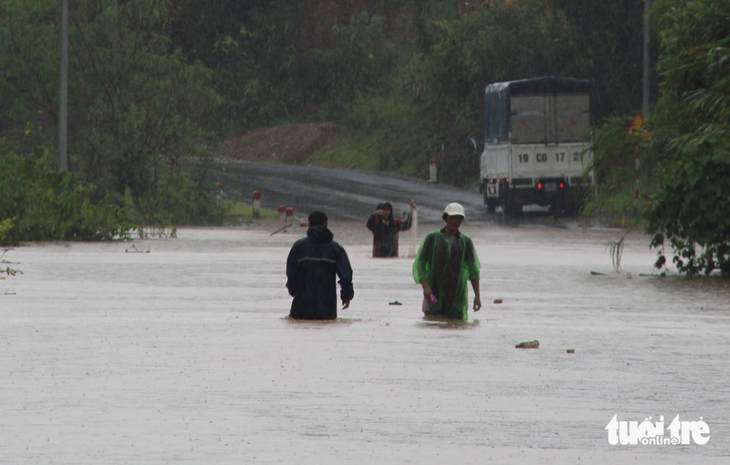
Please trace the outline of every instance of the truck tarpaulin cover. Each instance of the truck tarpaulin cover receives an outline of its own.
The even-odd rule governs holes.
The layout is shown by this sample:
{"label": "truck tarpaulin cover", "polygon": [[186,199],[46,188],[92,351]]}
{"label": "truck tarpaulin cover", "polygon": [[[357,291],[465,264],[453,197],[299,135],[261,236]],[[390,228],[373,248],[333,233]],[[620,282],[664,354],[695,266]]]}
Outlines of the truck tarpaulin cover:
{"label": "truck tarpaulin cover", "polygon": [[[537,78],[489,84],[485,90],[485,142],[493,144],[508,141],[510,137],[510,120],[518,112],[522,111],[542,126],[538,130],[519,132],[519,126],[513,124],[512,141],[516,143],[552,143],[565,142],[569,139],[578,139],[579,133],[590,127],[589,103],[590,81],[582,79],[555,77],[541,77]],[[552,131],[549,126],[554,126],[550,122],[562,116],[576,119],[575,131],[569,134]],[[535,108],[512,108],[512,105],[518,105],[521,101],[534,103],[535,99],[519,99],[519,97],[541,97],[545,97],[545,105],[540,105],[539,115],[535,114]],[[560,101],[555,99],[560,93]]]}

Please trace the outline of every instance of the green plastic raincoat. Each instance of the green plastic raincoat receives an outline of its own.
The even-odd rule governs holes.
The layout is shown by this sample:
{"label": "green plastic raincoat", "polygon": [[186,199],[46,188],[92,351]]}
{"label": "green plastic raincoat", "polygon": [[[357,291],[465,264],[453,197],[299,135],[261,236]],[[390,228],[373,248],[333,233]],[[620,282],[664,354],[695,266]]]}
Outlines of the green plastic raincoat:
{"label": "green plastic raincoat", "polygon": [[429,306],[426,316],[439,316],[458,319],[467,319],[469,306],[468,293],[468,283],[472,280],[479,280],[481,265],[472,241],[469,237],[462,233],[456,235],[446,234],[441,231],[433,231],[426,236],[418,251],[413,267],[413,276],[416,283],[420,283],[424,277],[438,300]]}

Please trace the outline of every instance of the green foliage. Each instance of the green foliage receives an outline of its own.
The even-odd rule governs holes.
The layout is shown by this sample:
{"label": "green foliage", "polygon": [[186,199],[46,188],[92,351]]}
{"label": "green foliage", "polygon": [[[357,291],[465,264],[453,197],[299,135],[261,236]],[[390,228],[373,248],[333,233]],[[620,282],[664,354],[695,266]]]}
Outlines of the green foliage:
{"label": "green foliage", "polygon": [[219,100],[211,88],[212,71],[198,64],[188,64],[179,50],[171,50],[169,38],[160,33],[168,20],[164,6],[153,0],[138,0],[116,10],[109,8],[79,26],[78,53],[73,56],[73,64],[78,76],[76,91],[71,98],[81,103],[73,116],[84,123],[75,130],[75,154],[72,158],[74,169],[85,179],[92,179],[120,194],[129,188],[135,198],[157,196],[160,189],[164,189],[169,179],[176,177],[183,161],[190,156],[206,156],[200,149],[201,141],[212,135],[204,130],[206,116]]}
{"label": "green foliage", "polygon": [[613,269],[617,273],[621,272],[621,262],[624,246],[624,242],[625,236],[617,241],[609,241],[606,245],[609,251],[611,257]]}
{"label": "green foliage", "polygon": [[38,144],[43,144],[55,137],[57,106],[55,97],[58,92],[58,28],[48,18],[56,16],[60,10],[58,2],[47,1],[27,2],[12,0],[0,0],[0,95],[0,153],[28,153]]}
{"label": "green foliage", "polygon": [[11,232],[15,227],[15,218],[6,218],[0,221],[0,245],[6,245],[10,243],[10,236]]}
{"label": "green foliage", "polygon": [[[684,157],[670,165],[662,179],[661,187],[653,197],[653,202],[646,214],[649,221],[647,230],[652,236],[651,247],[662,247],[667,241],[673,250],[673,261],[679,271],[691,275],[702,273],[709,274],[718,269],[723,276],[730,277],[730,217],[727,213],[730,209],[730,138],[720,141],[713,137],[703,141],[694,141],[692,145],[683,146]],[[657,264],[659,268],[667,262],[662,248]]]}
{"label": "green foliage", "polygon": [[378,158],[371,156],[370,145],[367,145],[367,141],[363,141],[359,139],[349,139],[347,141],[335,144],[331,144],[316,151],[313,155],[308,158],[307,162],[316,166],[341,167],[366,171],[378,171],[380,167]]}
{"label": "green foliage", "polygon": [[[147,227],[186,223],[203,224],[221,221],[225,210],[206,171],[215,166],[206,147],[218,136],[256,127],[306,119],[329,120],[350,125],[352,139],[338,148],[341,159],[377,169],[425,175],[430,157],[438,158],[440,180],[461,185],[477,182],[478,161],[467,148],[467,139],[481,135],[484,86],[493,82],[547,75],[582,77],[594,81],[597,95],[592,104],[598,116],[631,113],[640,99],[642,1],[524,0],[517,2],[445,2],[441,0],[341,2],[324,2],[316,12],[309,3],[280,0],[131,0],[122,2],[74,2],[71,7],[69,126],[70,168],[93,206],[112,198],[124,217]],[[699,130],[713,132],[727,120],[726,26],[721,20],[727,8],[720,0],[654,0],[664,46],[673,52],[663,55],[663,70],[677,70],[663,76],[665,97],[652,117],[653,139],[650,144],[628,140],[617,126],[599,135],[597,165],[606,187],[599,208],[628,213],[638,206],[634,199],[633,153],[640,150],[641,192],[651,193],[651,182],[682,153],[674,138]],[[37,144],[51,147],[57,138],[59,9],[57,0],[0,0],[0,153],[30,153]]]}
{"label": "green foliage", "polygon": [[[138,218],[151,221],[202,222],[216,216],[211,188],[185,172],[191,160],[210,158],[211,152],[203,148],[203,144],[215,135],[206,129],[212,111],[221,100],[212,87],[213,71],[197,63],[188,61],[181,51],[173,49],[167,33],[173,12],[169,3],[161,0],[132,0],[115,7],[109,2],[77,2],[71,10],[69,57],[69,166],[81,185],[94,186],[86,191],[90,204],[81,211],[93,217],[97,205],[109,198],[122,199],[128,191]],[[0,107],[8,110],[7,128],[0,126],[0,146],[5,152],[26,153],[39,141],[55,141],[58,86],[58,3],[50,0],[29,3],[21,0],[0,0],[4,14],[0,23],[0,37],[11,38],[0,52],[0,89],[8,92],[0,97]],[[61,184],[70,182],[59,177]]]}
{"label": "green foliage", "polygon": [[469,114],[482,106],[484,87],[489,83],[555,74],[573,76],[584,71],[571,55],[575,53],[569,47],[571,38],[567,31],[548,19],[544,13],[542,2],[528,2],[485,9],[461,19],[436,23],[437,42],[423,57],[423,65],[420,71],[423,85],[419,90],[428,92],[427,97],[434,99],[435,110],[448,112],[447,118],[464,113]]}
{"label": "green foliage", "polygon": [[[646,230],[652,237],[652,246],[661,247],[669,243],[673,250],[673,261],[681,273],[693,275],[719,270],[723,276],[730,277],[730,220],[727,214],[730,208],[730,77],[730,35],[726,32],[730,16],[730,3],[718,0],[699,0],[692,2],[661,0],[652,5],[661,29],[663,51],[659,69],[664,80],[661,87],[663,93],[657,107],[658,121],[666,123],[657,128],[656,148],[666,153],[660,184],[646,213],[648,224]],[[663,248],[658,253],[657,267],[664,266],[666,259]]]}
{"label": "green foliage", "polygon": [[[575,58],[581,61],[581,72],[575,76],[590,78],[593,87],[592,112],[598,120],[614,115],[625,115],[632,114],[641,107],[642,97],[644,0],[611,0],[597,1],[575,0],[552,0],[560,23],[570,29],[572,37],[570,45]],[[657,53],[657,49],[652,30],[651,43],[651,95],[656,95],[656,77],[653,72]]]}
{"label": "green foliage", "polygon": [[371,16],[363,12],[360,16],[353,18],[348,26],[334,26],[332,32],[335,43],[334,47],[323,50],[314,50],[310,52],[311,64],[311,72],[305,85],[313,90],[310,97],[323,102],[320,118],[341,120],[350,106],[357,97],[367,92],[381,94],[385,88],[397,54],[394,43],[387,40],[385,18],[381,16]]}
{"label": "green foliage", "polygon": [[[270,2],[270,5],[253,5],[240,14],[240,21],[236,31],[230,31],[216,38],[210,54],[205,60],[216,65],[215,86],[226,97],[219,111],[221,125],[229,131],[276,124],[291,118],[306,99],[302,83],[302,76],[306,74],[304,61],[301,52],[297,48],[294,26],[296,19],[294,6],[286,2]],[[244,7],[229,5],[229,8],[239,9]],[[205,10],[210,8],[206,3]]]}
{"label": "green foliage", "polygon": [[[635,227],[641,223],[641,213],[646,203],[646,195],[654,191],[657,184],[655,177],[657,166],[660,166],[661,161],[656,150],[651,150],[649,133],[643,131],[638,134],[629,134],[628,130],[631,124],[631,118],[612,117],[595,129],[591,142],[592,160],[586,171],[592,170],[596,178],[597,192],[588,201],[583,212],[584,217],[589,218],[600,217],[611,222],[621,219],[621,226]],[[637,198],[637,192],[642,195]],[[627,219],[629,224],[624,224]]]}
{"label": "green foliage", "polygon": [[57,172],[46,148],[38,147],[31,156],[6,155],[0,158],[0,217],[2,224],[0,231],[0,245],[16,244],[23,241],[74,240],[107,240],[126,237],[130,228],[119,207],[109,202],[93,203],[89,200],[91,189],[78,184],[69,172]]}
{"label": "green foliage", "polygon": [[355,102],[347,120],[351,125],[367,134],[365,142],[380,159],[380,168],[388,170],[410,167],[425,175],[431,158],[437,158],[440,179],[447,183],[461,184],[477,182],[478,160],[467,148],[467,139],[481,134],[484,86],[493,82],[554,74],[572,76],[580,73],[582,62],[572,51],[569,31],[545,18],[542,2],[522,2],[518,4],[482,9],[462,18],[434,22],[431,27],[421,31],[420,39],[431,44],[429,49],[412,55],[398,67],[392,78],[388,93],[364,93]]}
{"label": "green foliage", "polygon": [[[377,160],[376,165],[387,170],[427,170],[429,158],[437,157],[445,181],[461,184],[474,180],[478,161],[467,151],[466,140],[481,133],[483,88],[492,82],[553,74],[588,78],[598,84],[594,107],[604,114],[614,110],[633,109],[639,92],[641,53],[642,4],[633,0],[610,0],[605,2],[525,0],[518,2],[489,2],[480,6],[433,0],[413,2],[330,2],[313,13],[307,4],[299,2],[244,0],[189,0],[181,4],[173,30],[174,41],[215,69],[215,84],[226,97],[219,126],[230,132],[302,119],[329,120],[353,125],[354,140],[344,152]],[[199,32],[193,40],[186,32],[190,29]]]}
{"label": "green foliage", "polygon": [[412,173],[418,164],[427,164],[430,157],[435,156],[434,148],[438,143],[429,132],[435,118],[423,108],[406,100],[386,99],[362,96],[356,103],[349,115],[348,122],[359,129],[362,136],[357,145],[359,149],[371,155],[376,170]]}
{"label": "green foliage", "polygon": [[186,160],[185,166],[172,172],[161,160],[153,172],[155,189],[142,196],[135,196],[130,189],[126,189],[124,205],[133,206],[128,213],[136,224],[152,227],[165,228],[180,224],[193,225],[218,224],[222,221],[226,206],[224,202],[216,196],[215,183],[212,177],[212,160],[206,158]]}
{"label": "green foliage", "polygon": [[[10,233],[14,227],[14,218],[9,218],[0,222],[0,246],[8,243],[8,238]],[[12,268],[8,266],[2,267],[3,263],[9,263],[2,259],[8,251],[13,249],[1,247],[0,248],[0,279],[5,279],[1,275],[14,276],[18,274],[23,274],[22,271]]]}
{"label": "green foliage", "polygon": [[[8,251],[13,249],[5,248],[0,248],[0,275],[0,279],[5,279],[1,275],[5,274],[8,276],[15,276],[18,274],[23,274],[21,270],[14,269],[7,266],[3,269],[2,264],[7,262],[3,258]],[[0,223],[0,244],[2,244],[4,230],[8,230],[11,221],[7,220]]]}
{"label": "green foliage", "polygon": [[[588,214],[609,210],[630,217],[634,226],[642,222],[646,231],[651,237],[651,246],[659,250],[655,266],[660,269],[667,265],[668,255],[680,273],[688,275],[711,274],[716,271],[726,277],[730,276],[730,221],[726,215],[730,205],[730,75],[730,35],[726,32],[730,16],[730,4],[719,0],[700,0],[692,2],[677,0],[656,0],[652,5],[652,14],[659,29],[662,51],[658,67],[662,79],[661,96],[648,122],[652,132],[639,135],[627,135],[628,119],[611,119],[596,130],[593,144],[594,156],[593,168],[599,178],[599,195],[589,206]],[[631,193],[638,178],[642,196],[638,201],[632,201]],[[638,166],[633,156],[638,155]]]}
{"label": "green foliage", "polygon": [[[227,221],[234,222],[244,222],[249,223],[254,221],[253,212],[253,206],[249,204],[244,204],[236,202],[231,205],[226,211],[225,214]],[[276,211],[263,208],[259,210],[259,219],[271,221],[272,220],[279,220],[279,213]]]}

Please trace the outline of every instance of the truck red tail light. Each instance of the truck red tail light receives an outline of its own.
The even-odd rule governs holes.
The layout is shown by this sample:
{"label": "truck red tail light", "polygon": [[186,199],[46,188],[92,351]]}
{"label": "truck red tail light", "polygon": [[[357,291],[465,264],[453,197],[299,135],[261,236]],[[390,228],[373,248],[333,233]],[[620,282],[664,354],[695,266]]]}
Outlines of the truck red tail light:
{"label": "truck red tail light", "polygon": [[543,188],[543,183],[539,182],[538,181],[537,188],[538,190],[542,190]]}

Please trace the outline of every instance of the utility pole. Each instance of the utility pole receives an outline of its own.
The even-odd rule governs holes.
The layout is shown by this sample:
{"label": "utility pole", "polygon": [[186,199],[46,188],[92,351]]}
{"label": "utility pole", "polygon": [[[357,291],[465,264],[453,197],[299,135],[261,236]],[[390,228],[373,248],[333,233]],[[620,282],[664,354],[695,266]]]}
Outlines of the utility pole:
{"label": "utility pole", "polygon": [[650,14],[649,12],[650,0],[644,0],[644,19],[643,42],[643,84],[642,107],[642,112],[645,118],[647,116],[649,111],[650,91]]}
{"label": "utility pole", "polygon": [[68,170],[67,152],[68,108],[68,21],[69,13],[68,0],[62,0],[61,28],[60,47],[60,91],[58,137],[58,148],[59,152],[58,171],[64,171]]}

